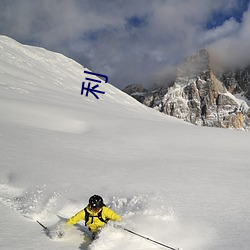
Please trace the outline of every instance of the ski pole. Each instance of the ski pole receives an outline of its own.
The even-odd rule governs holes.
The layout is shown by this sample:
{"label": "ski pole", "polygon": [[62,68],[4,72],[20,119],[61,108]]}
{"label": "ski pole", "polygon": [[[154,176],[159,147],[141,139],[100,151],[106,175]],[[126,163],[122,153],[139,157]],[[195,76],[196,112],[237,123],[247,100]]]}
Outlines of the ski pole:
{"label": "ski pole", "polygon": [[37,220],[37,223],[43,227],[45,229],[43,230],[48,230],[48,228],[42,224],[42,223]]}
{"label": "ski pole", "polygon": [[130,233],[145,239],[152,242],[167,248],[173,250],[181,250],[178,248],[174,248],[166,245],[157,241],[156,241],[144,236],[130,230],[125,228],[121,228],[124,230]]}

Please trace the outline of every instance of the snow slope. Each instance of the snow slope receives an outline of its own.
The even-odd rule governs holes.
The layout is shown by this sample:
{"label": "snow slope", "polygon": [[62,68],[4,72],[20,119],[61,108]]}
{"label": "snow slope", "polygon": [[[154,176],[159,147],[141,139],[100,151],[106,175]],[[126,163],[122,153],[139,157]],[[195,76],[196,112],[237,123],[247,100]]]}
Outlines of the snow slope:
{"label": "snow slope", "polygon": [[0,249],[79,249],[102,250],[106,249],[137,250],[163,249],[157,245],[109,225],[102,232],[99,239],[91,244],[84,234],[85,229],[83,223],[69,229],[63,239],[50,239],[36,222],[38,220],[53,228],[59,220],[58,215],[67,218],[79,211],[87,204],[89,196],[96,193],[102,195],[107,205],[113,209],[123,217],[122,226],[172,247],[180,247],[186,250],[209,250],[216,249],[225,250],[250,250],[250,200],[250,185],[249,148],[250,136],[248,132],[199,127],[191,125],[148,108],[142,105],[110,84],[102,82],[99,89],[106,92],[98,100],[91,94],[87,97],[81,94],[81,85],[86,76],[82,66],[62,55],[39,48],[22,45],[7,37],[0,36],[0,198],[1,224]]}

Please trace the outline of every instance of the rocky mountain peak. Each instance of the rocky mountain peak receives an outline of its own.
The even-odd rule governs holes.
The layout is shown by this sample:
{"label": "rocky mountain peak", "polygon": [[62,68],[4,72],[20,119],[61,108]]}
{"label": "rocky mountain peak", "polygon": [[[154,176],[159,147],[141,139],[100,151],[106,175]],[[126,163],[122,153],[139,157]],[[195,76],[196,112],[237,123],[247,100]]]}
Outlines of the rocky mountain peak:
{"label": "rocky mountain peak", "polygon": [[250,127],[250,109],[245,101],[237,98],[232,94],[237,93],[249,93],[250,77],[249,71],[243,70],[239,72],[230,72],[215,74],[212,68],[209,51],[204,48],[193,55],[189,57],[178,67],[176,79],[171,86],[154,87],[148,91],[141,91],[138,99],[138,91],[130,94],[138,100],[148,106],[156,109],[168,115],[174,116],[197,125],[228,128],[247,129]]}
{"label": "rocky mountain peak", "polygon": [[177,77],[193,77],[197,75],[200,75],[205,74],[209,69],[210,71],[210,65],[209,54],[207,50],[206,49],[202,49],[193,55],[189,57],[178,67],[177,72]]}

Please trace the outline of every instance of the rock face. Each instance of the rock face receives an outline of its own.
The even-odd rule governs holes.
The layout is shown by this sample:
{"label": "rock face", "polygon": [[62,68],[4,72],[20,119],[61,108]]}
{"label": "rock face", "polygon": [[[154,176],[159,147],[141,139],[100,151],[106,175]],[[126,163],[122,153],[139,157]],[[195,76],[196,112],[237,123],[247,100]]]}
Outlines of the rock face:
{"label": "rock face", "polygon": [[143,103],[144,99],[144,95],[145,95],[147,91],[143,86],[144,85],[138,84],[133,84],[129,85],[123,89],[124,92],[132,96],[137,100],[138,100],[138,101]]}
{"label": "rock face", "polygon": [[190,57],[178,68],[176,80],[170,87],[168,86],[155,87],[148,91],[144,90],[135,92],[130,94],[138,100],[148,106],[156,109],[166,114],[179,118],[197,125],[216,127],[244,129],[250,128],[250,110],[246,102],[237,98],[232,94],[239,93],[244,93],[245,97],[249,97],[250,93],[249,88],[249,70],[241,71],[229,72],[217,75],[211,70],[208,50],[203,49],[196,54]]}
{"label": "rock face", "polygon": [[224,83],[226,87],[229,92],[234,94],[241,93],[249,100],[250,100],[250,66],[249,66],[244,69],[228,70],[228,71],[221,74],[218,74],[218,79]]}

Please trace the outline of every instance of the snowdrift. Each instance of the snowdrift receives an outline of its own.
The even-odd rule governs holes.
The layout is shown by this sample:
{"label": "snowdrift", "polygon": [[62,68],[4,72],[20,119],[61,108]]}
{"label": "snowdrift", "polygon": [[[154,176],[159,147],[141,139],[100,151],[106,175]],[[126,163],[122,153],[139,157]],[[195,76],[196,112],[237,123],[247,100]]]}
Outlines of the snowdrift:
{"label": "snowdrift", "polygon": [[196,127],[159,113],[142,105],[108,83],[102,82],[98,88],[106,94],[99,95],[100,99],[96,99],[93,95],[81,95],[81,86],[86,77],[85,71],[89,70],[62,55],[40,48],[23,45],[5,36],[0,36],[0,151],[1,158],[0,169],[0,210],[2,215],[0,245],[4,249],[143,249],[145,250],[163,248],[109,225],[101,232],[100,236],[95,242],[91,243],[85,233],[84,223],[74,226],[63,239],[49,239],[35,220],[43,221],[47,226],[52,227],[60,220],[58,216],[68,218],[80,210],[87,204],[89,196],[96,193],[103,196],[105,203],[123,217],[123,226],[153,239],[174,247],[180,247],[186,250],[235,249],[249,249],[250,182],[249,159],[249,132]]}

